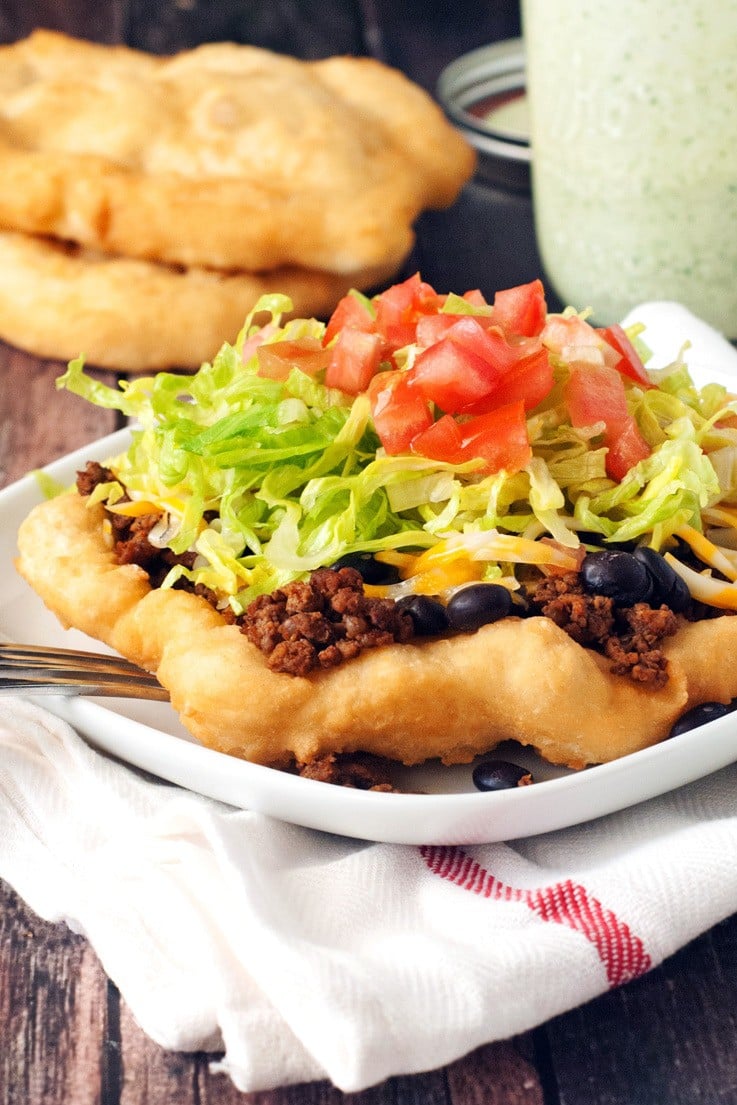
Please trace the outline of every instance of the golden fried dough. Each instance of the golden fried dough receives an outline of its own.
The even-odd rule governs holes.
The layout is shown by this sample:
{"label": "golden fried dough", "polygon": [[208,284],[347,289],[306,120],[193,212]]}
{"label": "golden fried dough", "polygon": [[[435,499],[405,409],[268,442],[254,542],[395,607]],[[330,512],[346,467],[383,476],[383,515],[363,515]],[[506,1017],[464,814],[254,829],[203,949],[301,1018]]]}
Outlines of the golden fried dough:
{"label": "golden fried dough", "polygon": [[264,293],[281,292],[291,297],[296,317],[326,317],[352,285],[367,289],[391,274],[379,269],[348,277],[292,267],[261,274],[231,274],[202,269],[185,269],[127,258],[114,258],[53,240],[0,230],[0,338],[41,357],[66,360],[83,353],[91,364],[123,371],[149,371],[174,367],[196,368],[213,357],[226,338],[233,342],[254,302]]}
{"label": "golden fried dough", "polygon": [[269,671],[261,653],[233,625],[228,625],[205,600],[185,591],[150,589],[146,573],[138,567],[117,565],[102,533],[103,510],[71,492],[36,507],[20,528],[18,569],[59,620],[107,643],[122,654],[158,674],[184,724],[204,745],[260,763],[285,765],[293,756],[307,763],[320,753],[363,750],[410,764],[437,757],[446,763],[466,762],[508,737],[532,746],[550,761],[576,767],[614,759],[664,739],[678,716],[691,706],[707,700],[728,701],[737,694],[737,618],[724,618],[683,626],[667,646],[670,679],[662,690],[646,689],[608,671],[607,661],[577,644],[547,618],[506,619],[471,633],[370,650],[334,669],[299,677]]}
{"label": "golden fried dough", "polygon": [[448,206],[473,171],[474,154],[429,96],[400,74],[371,59],[345,58],[306,62],[246,45],[208,44],[170,58],[76,40],[50,31],[36,31],[28,39],[0,48],[0,227],[71,240],[105,252],[196,266],[254,271],[293,265],[351,274],[378,265],[396,269],[412,247],[412,222],[424,208]]}

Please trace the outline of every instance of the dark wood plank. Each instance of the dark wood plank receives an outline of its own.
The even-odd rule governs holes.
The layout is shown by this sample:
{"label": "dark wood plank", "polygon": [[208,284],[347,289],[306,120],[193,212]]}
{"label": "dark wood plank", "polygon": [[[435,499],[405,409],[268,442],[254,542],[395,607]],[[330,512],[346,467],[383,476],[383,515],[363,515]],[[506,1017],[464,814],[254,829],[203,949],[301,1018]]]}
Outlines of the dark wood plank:
{"label": "dark wood plank", "polygon": [[[393,1096],[385,1095],[375,1105],[384,1105],[384,1102],[392,1101],[396,1105],[466,1105],[461,1101],[454,1102],[448,1082],[445,1069],[438,1070],[412,1076],[397,1077],[386,1083],[386,1091],[391,1089]],[[359,1096],[358,1101],[361,1105],[374,1105],[374,1102],[362,1102]],[[376,1091],[382,1091],[385,1087],[378,1087]]]}
{"label": "dark wood plank", "polygon": [[82,937],[73,935],[65,925],[49,925],[34,915],[8,886],[0,882],[0,1067],[0,1105],[95,1105],[101,1101],[102,1083],[101,1058],[106,1018],[106,979],[91,948]]}
{"label": "dark wood plank", "polygon": [[[243,1094],[238,1092],[225,1076],[209,1073],[207,1061],[200,1065],[198,1088],[200,1094],[198,1105],[411,1105],[395,1093],[395,1087],[391,1081],[357,1094],[344,1094],[325,1081],[321,1081],[289,1086],[274,1090]],[[423,1105],[435,1105],[434,1099],[422,1097]],[[439,1105],[447,1105],[444,1101]]]}
{"label": "dark wood plank", "polygon": [[544,1105],[545,1099],[538,1073],[530,1058],[523,1054],[522,1048],[530,1050],[531,1036],[518,1041],[508,1041],[491,1044],[477,1050],[464,1059],[449,1066],[446,1073],[452,1105]]}
{"label": "dark wood plank", "polygon": [[367,52],[362,31],[360,12],[354,0],[278,0],[265,4],[257,0],[160,0],[155,5],[143,0],[110,0],[103,4],[90,0],[69,0],[64,5],[55,0],[38,0],[32,5],[19,0],[9,0],[0,7],[0,42],[11,42],[27,35],[38,26],[106,43],[124,43],[156,53],[171,53],[207,42],[228,41],[247,43],[309,59],[324,57],[336,53],[363,54]]}
{"label": "dark wood plank", "polygon": [[544,1097],[539,1078],[530,1057],[530,1036],[481,1048],[446,1068],[413,1076],[396,1077],[360,1093],[344,1094],[326,1081],[290,1086],[270,1091],[240,1093],[227,1077],[209,1069],[215,1056],[200,1053],[189,1055],[165,1052],[151,1041],[135,1022],[125,1004],[120,1002],[120,1044],[123,1068],[120,1089],[120,1105],[161,1102],[175,1099],[178,1105],[296,1105],[543,1105]]}
{"label": "dark wood plank", "polygon": [[551,1057],[557,1078],[560,1105],[631,1105],[694,1105],[698,1103],[737,1102],[737,974],[737,918],[733,917],[689,945],[644,977],[552,1022],[548,1029]]}
{"label": "dark wood plank", "polygon": [[105,0],[104,4],[96,0],[66,0],[62,3],[57,0],[34,0],[33,4],[20,0],[4,0],[0,7],[0,42],[11,42],[26,36],[37,27],[43,27],[104,42],[113,43],[122,41],[127,19],[127,3],[123,0]]}
{"label": "dark wood plank", "polygon": [[167,53],[194,46],[203,42],[230,41],[254,45],[308,59],[320,58],[336,53],[365,53],[359,13],[353,0],[270,0],[269,4],[258,0],[160,0],[155,5],[143,0],[131,0],[129,17],[125,37],[128,44],[157,53]]}
{"label": "dark wood plank", "polygon": [[[66,391],[56,391],[55,382],[64,369],[58,362],[42,362],[0,343],[0,487],[18,478],[34,468],[45,464],[111,432],[120,424],[116,413],[95,407]],[[100,376],[111,383],[116,378],[108,373]]]}
{"label": "dark wood plank", "polygon": [[[121,1058],[117,1101],[122,1105],[137,1105],[168,1101],[174,1101],[179,1105],[198,1105],[200,1099],[197,1090],[197,1064],[194,1057],[187,1054],[165,1051],[148,1038],[133,1018],[125,1002],[118,998],[117,1005],[117,1026]],[[227,1096],[223,1101],[223,1105],[228,1101]]]}
{"label": "dark wood plank", "polygon": [[406,0],[402,4],[391,0],[361,0],[366,38],[376,56],[400,69],[428,90],[433,92],[441,69],[461,54],[489,43],[520,35],[520,13],[518,0],[495,0],[491,3],[480,4],[472,0],[455,0],[452,8],[443,0]]}
{"label": "dark wood plank", "polygon": [[[391,1080],[364,1093],[344,1095],[325,1082],[241,1095],[224,1076],[209,1071],[210,1056],[167,1053],[146,1037],[100,967],[89,945],[62,925],[45,925],[0,883],[0,1105],[170,1105],[410,1105],[651,1105],[737,1101],[737,1060],[734,1049],[737,1007],[737,921],[726,922],[648,976],[520,1039],[484,1047],[443,1070]],[[165,0],[152,6],[144,0],[114,0],[103,5],[85,0],[40,0],[32,5],[9,0],[0,7],[0,41],[11,41],[41,24],[107,42],[123,41],[162,53],[217,39],[245,41],[311,58],[335,52],[370,52],[395,65],[432,91],[442,66],[468,49],[519,33],[518,0],[499,0],[487,6],[458,0],[451,11],[443,0],[408,0],[404,5],[381,0],[283,0],[267,5],[255,0]],[[61,368],[0,346],[0,485],[115,428],[118,417],[55,390],[54,381]],[[544,1087],[541,1073],[556,1077]]]}
{"label": "dark wood plank", "polygon": [[[5,884],[0,883],[0,1036],[0,1105],[58,1105],[61,1101],[84,1105],[101,1102],[105,1084],[106,1031],[108,983],[91,947],[64,925],[49,925],[37,918]],[[115,428],[116,414],[93,408],[68,393],[56,393],[55,382],[63,367],[54,362],[42,362],[0,344],[0,487]],[[40,418],[39,412],[54,412],[50,417]]]}
{"label": "dark wood plank", "polygon": [[444,1071],[437,1071],[413,1077],[395,1078],[359,1093],[344,1094],[326,1081],[321,1081],[288,1086],[269,1091],[243,1093],[237,1090],[227,1075],[212,1071],[211,1064],[218,1056],[201,1053],[180,1054],[163,1051],[145,1035],[133,1018],[125,1003],[120,1001],[119,1036],[123,1066],[120,1087],[120,1105],[131,1105],[176,1100],[179,1105],[306,1105],[435,1105],[471,1105],[470,1100],[450,1097]]}

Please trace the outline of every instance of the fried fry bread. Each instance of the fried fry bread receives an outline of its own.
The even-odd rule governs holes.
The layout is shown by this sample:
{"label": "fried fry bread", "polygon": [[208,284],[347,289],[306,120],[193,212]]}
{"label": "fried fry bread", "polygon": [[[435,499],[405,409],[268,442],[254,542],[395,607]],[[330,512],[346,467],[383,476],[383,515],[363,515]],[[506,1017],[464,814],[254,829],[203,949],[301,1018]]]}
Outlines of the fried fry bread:
{"label": "fried fry bread", "polygon": [[435,757],[447,764],[465,762],[510,737],[535,748],[549,761],[575,767],[612,760],[662,740],[685,709],[704,701],[728,701],[737,695],[737,618],[685,623],[664,647],[669,659],[669,682],[660,690],[647,689],[610,673],[605,660],[577,644],[547,618],[508,618],[470,633],[371,650],[330,671],[295,677],[269,670],[260,651],[203,599],[183,590],[152,590],[143,568],[118,565],[103,533],[103,510],[71,492],[36,507],[19,531],[19,571],[63,624],[76,626],[159,676],[184,724],[205,745],[255,762],[279,766],[296,759],[307,763],[322,753],[364,750],[411,765]]}
{"label": "fried fry bread", "polygon": [[371,59],[346,58],[306,62],[253,47],[226,43],[208,44],[170,58],[77,40],[50,31],[36,31],[28,39],[0,48],[0,227],[75,241],[106,252],[193,266],[257,271],[292,265],[350,274],[379,265],[396,269],[412,247],[412,222],[424,208],[450,205],[473,170],[474,154],[429,96],[400,74]]}
{"label": "fried fry bread", "polygon": [[129,372],[198,367],[213,357],[225,339],[234,340],[254,302],[263,294],[280,291],[292,298],[295,316],[325,317],[350,287],[369,288],[391,274],[379,268],[349,277],[293,267],[262,274],[216,272],[203,269],[186,269],[97,253],[54,240],[0,230],[0,338],[38,356],[66,361],[83,353],[92,365]]}

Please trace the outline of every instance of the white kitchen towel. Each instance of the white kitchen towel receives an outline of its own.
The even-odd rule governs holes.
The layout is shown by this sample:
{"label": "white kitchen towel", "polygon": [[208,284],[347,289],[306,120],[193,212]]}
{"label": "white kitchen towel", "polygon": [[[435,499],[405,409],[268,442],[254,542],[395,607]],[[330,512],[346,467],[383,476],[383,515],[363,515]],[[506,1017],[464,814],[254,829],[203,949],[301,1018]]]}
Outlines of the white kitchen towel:
{"label": "white kitchen towel", "polygon": [[482,1044],[521,1032],[638,976],[737,908],[737,766],[597,822],[520,841],[468,847],[417,847],[366,843],[289,825],[153,781],[91,750],[65,722],[21,698],[0,699],[0,873],[37,913],[86,935],[144,1031],[166,1049],[224,1050],[223,1068],[239,1089],[251,1091],[326,1077],[344,1091],[358,1091],[395,1074],[419,1072],[446,1064]]}
{"label": "white kitchen towel", "polygon": [[[66,723],[22,698],[0,698],[0,873],[41,916],[85,933],[143,1029],[164,1048],[224,1051],[219,1067],[245,1092],[327,1077],[343,1091],[358,1091],[395,1074],[419,1072],[444,1065],[481,1045],[528,1029],[639,975],[737,909],[737,767],[730,767],[662,797],[588,824],[520,841],[463,847],[417,847],[367,843],[304,829],[230,807],[151,779],[90,749]],[[737,354],[723,339],[674,304],[648,304],[631,313],[649,323],[647,336],[662,365],[677,355],[686,337],[692,338],[691,365],[737,376]]]}

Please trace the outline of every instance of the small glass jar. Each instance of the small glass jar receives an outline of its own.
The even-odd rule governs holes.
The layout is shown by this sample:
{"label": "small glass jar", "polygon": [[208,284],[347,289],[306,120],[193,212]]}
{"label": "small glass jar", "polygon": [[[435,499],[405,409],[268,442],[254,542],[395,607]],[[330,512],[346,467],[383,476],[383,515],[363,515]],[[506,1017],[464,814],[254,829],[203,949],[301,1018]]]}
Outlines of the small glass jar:
{"label": "small glass jar", "polygon": [[592,307],[596,322],[618,322],[634,305],[647,300],[677,300],[730,338],[737,339],[737,0],[708,3],[698,0],[574,0],[523,0],[522,11],[530,117],[536,233],[546,272],[561,298],[579,308]]}
{"label": "small glass jar", "polygon": [[478,287],[490,300],[496,291],[534,280],[542,275],[534,228],[530,182],[530,148],[527,134],[524,49],[521,39],[515,38],[477,49],[456,59],[441,72],[436,94],[447,115],[477,151],[477,170],[452,208],[443,212],[425,211],[417,224],[417,256],[422,276],[440,291],[462,292]]}

